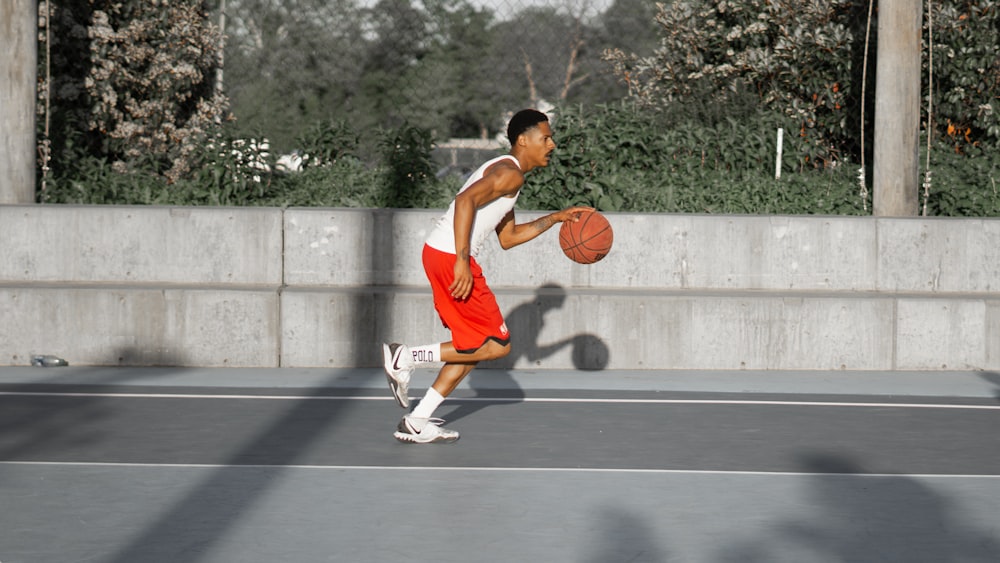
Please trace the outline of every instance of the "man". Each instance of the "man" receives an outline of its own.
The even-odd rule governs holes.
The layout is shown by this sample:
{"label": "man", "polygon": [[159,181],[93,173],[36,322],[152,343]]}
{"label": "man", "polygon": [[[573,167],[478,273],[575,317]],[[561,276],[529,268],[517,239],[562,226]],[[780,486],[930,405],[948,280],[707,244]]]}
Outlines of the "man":
{"label": "man", "polygon": [[423,265],[432,288],[435,308],[452,335],[452,341],[411,347],[396,343],[383,345],[385,371],[389,386],[398,404],[405,409],[409,406],[408,387],[413,369],[423,363],[445,362],[432,386],[413,411],[402,418],[393,436],[405,443],[453,442],[459,438],[458,432],[440,427],[441,420],[432,418],[433,412],[479,362],[504,357],[510,352],[510,337],[494,295],[487,285],[475,256],[491,231],[495,232],[502,248],[506,250],[534,239],[557,223],[579,220],[580,213],[594,211],[588,207],[572,207],[520,225],[515,222],[514,207],[526,174],[534,168],[547,166],[555,146],[547,115],[529,108],[516,113],[508,124],[507,135],[511,145],[510,153],[486,162],[466,182],[428,237],[423,250]]}

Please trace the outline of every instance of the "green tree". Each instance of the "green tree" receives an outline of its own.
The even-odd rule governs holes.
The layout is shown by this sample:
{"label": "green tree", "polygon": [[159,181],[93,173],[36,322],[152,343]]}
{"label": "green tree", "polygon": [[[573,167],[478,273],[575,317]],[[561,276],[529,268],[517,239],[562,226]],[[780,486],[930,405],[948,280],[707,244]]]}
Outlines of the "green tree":
{"label": "green tree", "polygon": [[368,119],[372,120],[373,125],[386,128],[400,127],[405,120],[406,90],[409,86],[405,79],[410,69],[414,67],[427,52],[430,40],[426,14],[414,7],[410,0],[381,0],[368,11],[370,43],[363,69],[361,92],[365,99]]}
{"label": "green tree", "polygon": [[225,90],[232,100],[233,112],[237,118],[237,128],[246,138],[267,134],[278,151],[294,150],[296,137],[315,123],[341,119],[367,109],[360,99],[363,67],[367,52],[364,13],[350,0],[227,0],[227,38],[226,49]]}
{"label": "green tree", "polygon": [[494,17],[491,11],[474,7],[464,0],[434,0],[424,2],[428,26],[428,46],[426,52],[406,73],[403,82],[408,85],[404,92],[410,122],[433,131],[436,138],[459,137],[486,137],[494,119],[505,109],[495,102],[495,86],[491,69],[484,63],[495,42],[495,36],[491,29]]}
{"label": "green tree", "polygon": [[603,60],[602,56],[605,51],[614,49],[643,56],[651,56],[659,43],[658,26],[655,21],[656,9],[656,0],[615,0],[593,25],[592,38],[588,40],[586,53],[581,62],[581,73],[588,75],[588,79],[579,84],[571,93],[570,100],[579,103],[607,103],[624,98],[628,93],[623,81],[613,73],[613,67]]}
{"label": "green tree", "polygon": [[500,83],[505,85],[504,101],[508,110],[515,110],[527,104],[538,106],[541,99],[552,103],[568,99],[578,85],[590,77],[580,69],[586,58],[594,33],[581,14],[569,14],[552,7],[530,7],[516,14],[511,20],[498,24],[495,29],[497,35],[496,48],[492,56],[491,66],[495,71]]}
{"label": "green tree", "polygon": [[651,56],[659,43],[658,27],[655,20],[657,11],[656,0],[615,0],[604,13],[601,19],[606,37],[605,42],[611,46],[616,47],[627,53],[632,53],[642,56]]}

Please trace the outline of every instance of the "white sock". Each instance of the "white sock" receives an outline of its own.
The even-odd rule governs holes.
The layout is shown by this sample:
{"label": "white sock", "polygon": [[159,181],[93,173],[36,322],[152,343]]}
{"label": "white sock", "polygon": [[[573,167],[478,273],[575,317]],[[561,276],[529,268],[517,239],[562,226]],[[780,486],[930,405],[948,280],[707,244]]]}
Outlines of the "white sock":
{"label": "white sock", "polygon": [[441,404],[445,398],[437,391],[432,386],[410,414],[412,418],[426,419],[430,418],[433,413]]}
{"label": "white sock", "polygon": [[441,343],[435,343],[426,345],[409,347],[412,355],[413,362],[415,366],[426,364],[441,362],[440,356],[441,354]]}

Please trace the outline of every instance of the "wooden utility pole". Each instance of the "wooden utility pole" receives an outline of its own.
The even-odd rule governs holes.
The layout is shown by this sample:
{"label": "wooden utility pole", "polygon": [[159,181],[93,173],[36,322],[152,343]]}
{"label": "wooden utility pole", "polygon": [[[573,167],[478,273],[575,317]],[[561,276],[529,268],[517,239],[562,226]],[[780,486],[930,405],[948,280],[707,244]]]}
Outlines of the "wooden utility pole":
{"label": "wooden utility pole", "polygon": [[30,203],[34,201],[35,181],[35,125],[36,121],[35,108],[37,65],[37,27],[38,9],[35,0],[6,0],[0,3],[0,90],[0,204]]}
{"label": "wooden utility pole", "polygon": [[879,6],[873,172],[873,210],[875,216],[917,216],[919,209],[919,154],[921,49],[920,44],[922,0],[881,0]]}

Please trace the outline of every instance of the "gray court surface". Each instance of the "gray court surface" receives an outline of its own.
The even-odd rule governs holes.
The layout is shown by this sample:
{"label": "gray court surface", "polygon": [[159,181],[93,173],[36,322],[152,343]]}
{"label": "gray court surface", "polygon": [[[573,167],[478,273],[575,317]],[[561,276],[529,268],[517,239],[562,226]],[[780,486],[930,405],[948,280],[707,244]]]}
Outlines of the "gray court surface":
{"label": "gray court surface", "polygon": [[[401,445],[390,435],[403,411],[390,399],[381,370],[53,368],[0,367],[0,563],[396,562],[796,562],[1000,562],[1000,375],[981,372],[858,373],[848,372],[475,371],[437,413],[463,435],[455,445]],[[433,378],[433,370],[417,371],[411,395],[418,398]]]}

